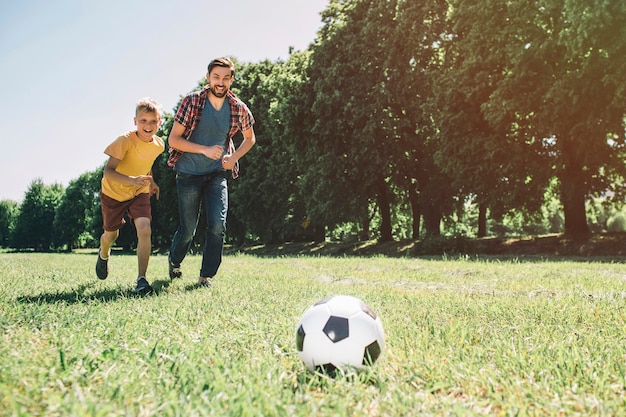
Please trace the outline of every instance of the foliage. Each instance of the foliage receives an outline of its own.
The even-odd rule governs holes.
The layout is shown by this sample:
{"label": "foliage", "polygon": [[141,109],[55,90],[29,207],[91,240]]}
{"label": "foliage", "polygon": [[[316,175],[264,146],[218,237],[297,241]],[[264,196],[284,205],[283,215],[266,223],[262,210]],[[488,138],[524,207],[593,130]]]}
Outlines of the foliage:
{"label": "foliage", "polygon": [[279,68],[274,81],[277,85],[277,94],[270,107],[271,121],[268,126],[276,140],[275,147],[278,160],[274,163],[279,169],[278,175],[286,198],[282,203],[286,209],[286,215],[282,220],[282,228],[285,240],[310,240],[323,241],[325,237],[325,223],[313,215],[312,202],[309,194],[304,190],[303,180],[311,167],[307,162],[308,158],[313,149],[308,149],[305,144],[310,140],[314,116],[311,112],[313,97],[313,86],[308,74],[311,56],[310,51],[292,53],[288,61]]}
{"label": "foliage", "polygon": [[[248,64],[240,67],[236,91],[239,97],[248,104],[255,118],[254,130],[257,137],[256,145],[242,160],[242,176],[229,184],[230,201],[229,222],[236,218],[236,223],[245,225],[246,232],[259,237],[263,243],[284,242],[290,209],[290,201],[295,192],[294,183],[297,168],[287,149],[289,138],[286,138],[281,126],[285,121],[275,115],[282,108],[291,104],[290,97],[285,90],[284,83],[292,82],[290,77],[298,79],[297,67],[292,63],[263,61],[257,64]],[[237,240],[241,243],[244,235]]]}
{"label": "foliage", "polygon": [[388,42],[394,39],[393,24],[396,17],[395,2],[358,1],[333,4],[325,14],[325,26],[320,31],[320,37],[312,53],[309,74],[313,88],[312,110],[315,116],[311,121],[311,135],[307,135],[301,147],[306,149],[304,162],[308,168],[302,179],[302,186],[309,196],[308,206],[312,217],[332,226],[349,221],[357,221],[363,226],[364,232],[369,235],[369,206],[374,202],[381,220],[378,235],[381,240],[392,239],[391,208],[393,201],[391,176],[397,161],[403,160],[405,153],[413,149],[396,146],[398,121],[393,118],[399,102],[394,95],[392,75],[397,66],[385,66],[398,61],[389,56]]}
{"label": "foliage", "polygon": [[25,195],[24,201],[22,202],[11,240],[11,247],[19,249],[33,249],[41,251],[49,251],[52,243],[53,223],[56,211],[59,205],[65,189],[60,184],[49,185],[45,185],[41,179],[35,179],[31,183]]}
{"label": "foliage", "polygon": [[99,233],[94,235],[91,232],[95,214],[100,210],[99,192],[102,169],[81,175],[78,179],[70,181],[55,212],[53,224],[53,234],[52,243],[54,247],[60,248],[64,247],[69,251],[75,248],[84,247],[93,247],[99,245]]}
{"label": "foliage", "polygon": [[[233,91],[248,104],[256,119],[257,146],[241,161],[242,177],[229,183],[230,199],[227,241],[239,245],[249,242],[271,243],[344,237],[386,241],[399,238],[428,239],[441,235],[479,236],[550,232],[577,235],[608,229],[619,229],[626,190],[626,130],[623,104],[626,87],[626,2],[609,0],[593,5],[582,0],[543,0],[534,3],[491,0],[331,0],[323,14],[318,36],[306,51],[292,51],[287,61],[238,64]],[[89,191],[72,183],[61,202],[68,219],[59,214],[53,245],[68,248],[91,244],[101,231],[97,211],[80,220],[81,204],[70,204]],[[153,173],[161,188],[161,200],[153,202],[153,245],[166,250],[178,223],[175,177],[164,155],[155,162]],[[15,224],[0,215],[0,232],[6,246],[6,232],[13,229],[14,247],[49,249],[49,241],[25,242],[22,233],[50,234],[45,228],[30,230],[27,221],[18,221],[22,210],[32,210],[33,201],[24,201]],[[123,229],[117,245],[132,247],[135,237],[131,226]],[[167,139],[174,115],[166,113],[159,135]]]}
{"label": "foliage", "polygon": [[626,214],[623,210],[613,214],[606,222],[607,226],[607,230],[610,232],[626,232]]}
{"label": "foliage", "polygon": [[621,232],[626,231],[626,206],[616,207],[609,199],[603,198],[594,198],[587,206],[587,211],[586,215],[589,220],[590,218],[590,227],[593,232],[603,231],[614,232]]}
{"label": "foliage", "polygon": [[171,167],[167,166],[168,152],[169,147],[167,140],[174,122],[174,116],[180,101],[171,113],[166,112],[163,117],[163,122],[157,134],[159,137],[163,138],[166,144],[166,149],[164,153],[154,161],[152,172],[155,182],[160,186],[160,199],[151,198],[152,220],[152,243],[154,247],[164,250],[169,249],[169,245],[179,223],[178,216],[178,205],[175,172]]}
{"label": "foliage", "polygon": [[424,1],[397,1],[395,15],[391,23],[393,29],[385,47],[385,78],[383,86],[391,95],[389,113],[394,131],[390,149],[396,152],[393,156],[393,180],[395,185],[406,194],[406,198],[411,207],[413,225],[412,238],[420,238],[420,218],[422,218],[427,238],[439,237],[442,217],[453,213],[456,190],[450,175],[437,160],[437,152],[442,133],[440,124],[436,117],[437,78],[442,75],[441,60],[441,43],[445,28],[445,19],[448,6],[444,0]]}
{"label": "foliage", "polygon": [[9,247],[11,236],[13,232],[19,212],[19,206],[17,202],[10,200],[0,200],[0,247]]}
{"label": "foliage", "polygon": [[487,4],[483,1],[453,2],[441,48],[443,55],[441,76],[436,77],[436,118],[440,129],[435,152],[438,165],[452,178],[454,187],[460,191],[462,202],[464,196],[473,198],[476,204],[490,210],[495,219],[510,211],[537,212],[543,201],[543,194],[549,179],[549,161],[541,157],[541,149],[533,151],[539,141],[534,140],[530,146],[526,141],[527,132],[521,129],[516,133],[522,137],[511,134],[509,125],[504,124],[496,125],[489,123],[483,107],[496,91],[507,71],[506,51],[508,39],[493,34],[503,31],[501,22],[506,14],[507,3],[495,1]]}
{"label": "foliage", "polygon": [[[493,39],[503,38],[507,46],[503,48],[505,61],[504,76],[494,92],[483,104],[487,120],[496,125],[518,125],[529,134],[514,136],[515,141],[529,144],[527,155],[546,153],[552,160],[552,164],[543,164],[542,170],[551,170],[560,181],[560,198],[564,209],[565,233],[584,234],[588,232],[585,214],[585,200],[590,194],[603,192],[615,185],[614,179],[623,177],[626,169],[623,156],[624,134],[623,87],[626,83],[625,64],[621,58],[626,48],[626,6],[623,2],[615,0],[592,5],[581,0],[545,0],[537,7],[529,7],[522,3],[508,3],[501,17],[510,23],[503,25],[499,22],[486,28]],[[486,23],[481,19],[468,24]],[[481,10],[489,9],[482,4]]]}

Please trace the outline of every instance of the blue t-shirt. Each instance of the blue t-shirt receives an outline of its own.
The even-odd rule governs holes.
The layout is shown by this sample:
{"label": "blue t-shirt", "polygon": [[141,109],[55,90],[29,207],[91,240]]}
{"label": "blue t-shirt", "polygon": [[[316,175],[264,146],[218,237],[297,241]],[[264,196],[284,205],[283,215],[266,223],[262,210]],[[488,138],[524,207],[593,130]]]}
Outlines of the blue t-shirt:
{"label": "blue t-shirt", "polygon": [[[188,140],[200,144],[209,146],[218,145],[225,147],[228,133],[230,126],[230,107],[226,100],[219,111],[214,108],[208,100],[207,100],[201,114],[196,126]],[[217,160],[213,160],[201,154],[184,152],[176,164],[174,169],[179,172],[189,174],[198,175],[202,175],[218,171],[225,171],[222,166],[221,157]]]}

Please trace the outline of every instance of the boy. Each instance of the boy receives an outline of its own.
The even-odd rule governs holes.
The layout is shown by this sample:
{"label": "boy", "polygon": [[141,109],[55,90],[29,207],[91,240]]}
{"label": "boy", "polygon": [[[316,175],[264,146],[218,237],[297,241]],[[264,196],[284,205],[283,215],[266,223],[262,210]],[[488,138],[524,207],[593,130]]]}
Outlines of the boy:
{"label": "boy", "polygon": [[130,131],[119,137],[105,149],[104,153],[109,156],[101,183],[101,200],[104,232],[101,236],[95,275],[100,279],[106,279],[108,275],[108,262],[111,247],[119,235],[119,230],[125,223],[124,216],[127,212],[135,224],[138,240],[137,246],[138,274],[135,293],[142,295],[151,294],[153,290],[146,278],[147,267],[151,250],[151,215],[150,196],[155,193],[158,201],[160,190],[152,177],[152,166],[155,160],[164,150],[164,141],[155,134],[161,124],[162,111],[160,104],[146,97],[137,103],[134,124],[138,128],[134,131]]}

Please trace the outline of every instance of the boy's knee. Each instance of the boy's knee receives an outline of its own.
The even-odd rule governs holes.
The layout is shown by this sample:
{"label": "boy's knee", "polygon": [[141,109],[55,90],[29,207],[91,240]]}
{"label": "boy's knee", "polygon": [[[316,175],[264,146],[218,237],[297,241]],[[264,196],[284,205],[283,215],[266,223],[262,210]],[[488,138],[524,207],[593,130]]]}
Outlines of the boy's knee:
{"label": "boy's knee", "polygon": [[139,228],[137,229],[137,233],[138,237],[150,238],[151,236],[151,228],[149,227],[142,227],[144,228]]}
{"label": "boy's knee", "polygon": [[118,238],[119,234],[119,230],[115,230],[111,231],[104,231],[100,239],[106,243],[111,243],[115,241]]}
{"label": "boy's knee", "polygon": [[147,219],[137,219],[136,223],[135,221],[135,226],[137,233],[138,236],[148,236],[148,238],[151,234],[151,225],[149,220]]}

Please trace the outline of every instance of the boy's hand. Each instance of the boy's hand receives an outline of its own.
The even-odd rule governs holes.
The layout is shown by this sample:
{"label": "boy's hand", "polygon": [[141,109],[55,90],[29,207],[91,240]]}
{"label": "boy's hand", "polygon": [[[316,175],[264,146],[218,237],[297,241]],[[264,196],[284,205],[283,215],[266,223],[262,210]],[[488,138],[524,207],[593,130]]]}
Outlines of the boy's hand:
{"label": "boy's hand", "polygon": [[130,177],[134,185],[138,187],[142,187],[150,184],[154,182],[152,176],[148,175],[139,175],[141,176]]}
{"label": "boy's hand", "polygon": [[156,198],[156,200],[159,200],[160,192],[160,187],[152,180],[150,184],[150,186],[149,195],[151,196],[154,194]]}

